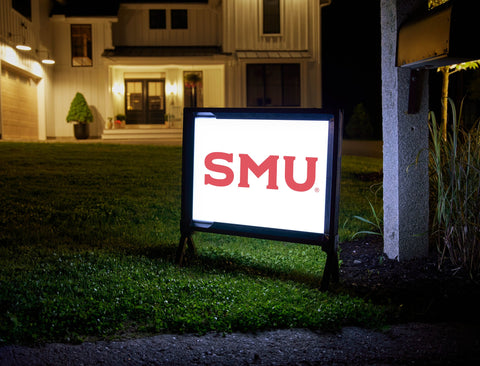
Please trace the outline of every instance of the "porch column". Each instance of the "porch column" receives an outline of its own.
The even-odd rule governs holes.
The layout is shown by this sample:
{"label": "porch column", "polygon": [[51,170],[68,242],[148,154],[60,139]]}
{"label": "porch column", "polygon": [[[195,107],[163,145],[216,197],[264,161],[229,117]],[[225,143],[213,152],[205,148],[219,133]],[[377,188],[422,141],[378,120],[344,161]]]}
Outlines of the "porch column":
{"label": "porch column", "polygon": [[[428,255],[428,218],[429,209],[428,154],[428,75],[426,71],[420,71],[419,89],[420,109],[416,114],[408,114],[409,91],[411,70],[396,67],[396,54],[397,32],[402,22],[421,6],[426,7],[426,0],[381,0],[381,48],[383,137],[383,168],[384,172],[383,185],[384,215],[384,251],[390,259],[405,260]],[[420,152],[420,157],[417,165],[415,160]]]}

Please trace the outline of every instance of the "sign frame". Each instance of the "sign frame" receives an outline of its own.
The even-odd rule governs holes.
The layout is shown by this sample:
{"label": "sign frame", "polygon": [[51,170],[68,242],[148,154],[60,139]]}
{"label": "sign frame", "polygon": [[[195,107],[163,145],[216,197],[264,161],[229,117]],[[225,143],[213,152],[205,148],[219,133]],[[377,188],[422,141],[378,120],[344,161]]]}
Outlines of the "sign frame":
{"label": "sign frame", "polygon": [[[326,289],[331,278],[337,283],[339,274],[337,250],[338,246],[338,221],[341,155],[341,133],[343,126],[343,115],[341,111],[333,112],[325,109],[309,108],[184,108],[184,115],[182,155],[182,180],[181,217],[180,224],[181,238],[177,253],[177,263],[182,264],[187,247],[192,254],[196,253],[192,238],[192,234],[197,231],[298,243],[321,246],[327,254],[327,261],[322,280],[322,288]],[[197,118],[215,118],[225,120],[256,121],[260,120],[283,121],[294,124],[298,121],[328,121],[328,142],[326,167],[324,231],[316,232],[249,225],[227,222],[208,222],[198,221],[193,218],[194,194],[195,135]]]}

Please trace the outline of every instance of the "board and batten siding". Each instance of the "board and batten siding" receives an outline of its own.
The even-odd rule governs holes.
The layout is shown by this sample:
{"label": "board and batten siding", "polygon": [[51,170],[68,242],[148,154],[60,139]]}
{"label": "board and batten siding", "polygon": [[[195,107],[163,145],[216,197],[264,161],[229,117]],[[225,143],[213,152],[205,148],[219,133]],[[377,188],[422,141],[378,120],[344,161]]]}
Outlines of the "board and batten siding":
{"label": "board and batten siding", "polygon": [[[149,12],[150,8],[145,7],[135,8],[121,5],[118,16],[118,23],[112,24],[113,41],[116,46],[217,46],[221,44],[220,16],[219,13],[206,6],[200,7],[187,8],[188,12],[188,29],[170,29],[170,8],[152,4],[150,9],[166,9],[167,25],[167,29],[149,29]],[[182,9],[180,4],[173,9]]]}
{"label": "board and batten siding", "polygon": [[319,11],[318,4],[311,0],[281,0],[281,35],[266,35],[262,34],[262,27],[261,12],[262,0],[244,0],[240,1],[230,0],[224,0],[224,52],[233,52],[237,50],[298,50],[298,51],[309,50],[316,45],[312,45],[312,33],[320,31],[315,29],[313,25],[320,26],[319,19]]}
{"label": "board and batten siding", "polygon": [[[109,34],[109,25],[107,20],[87,19],[78,20],[60,21],[54,22],[54,30],[55,44],[60,44],[65,46],[55,49],[55,57],[56,61],[54,79],[55,87],[53,92],[55,103],[54,107],[55,125],[55,137],[73,137],[73,129],[72,124],[65,121],[71,103],[77,91],[83,94],[94,116],[94,121],[90,125],[90,136],[96,137],[101,135],[107,118],[107,110],[109,94],[108,71],[105,59],[101,56],[106,47],[110,47]],[[73,67],[71,57],[71,24],[82,24],[92,24],[92,52],[93,66],[83,67]]]}
{"label": "board and batten siding", "polygon": [[204,103],[204,107],[219,107],[217,108],[225,107],[225,92],[224,69],[223,65],[216,68],[211,68],[203,70],[203,85]]}

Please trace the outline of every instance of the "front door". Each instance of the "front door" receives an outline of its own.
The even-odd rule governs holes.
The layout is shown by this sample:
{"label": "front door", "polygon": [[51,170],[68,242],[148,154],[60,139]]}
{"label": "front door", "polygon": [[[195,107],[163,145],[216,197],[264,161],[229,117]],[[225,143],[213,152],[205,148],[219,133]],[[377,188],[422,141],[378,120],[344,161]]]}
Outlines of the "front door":
{"label": "front door", "polygon": [[165,124],[165,80],[161,79],[127,79],[125,83],[126,124]]}

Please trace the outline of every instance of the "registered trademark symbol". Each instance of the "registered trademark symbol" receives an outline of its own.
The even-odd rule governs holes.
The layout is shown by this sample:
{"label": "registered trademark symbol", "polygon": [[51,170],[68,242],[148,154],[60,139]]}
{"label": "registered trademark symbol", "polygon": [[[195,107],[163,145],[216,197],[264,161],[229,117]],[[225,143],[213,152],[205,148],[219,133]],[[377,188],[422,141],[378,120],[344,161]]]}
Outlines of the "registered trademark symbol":
{"label": "registered trademark symbol", "polygon": [[320,192],[320,190],[317,186],[314,190],[316,193]]}

